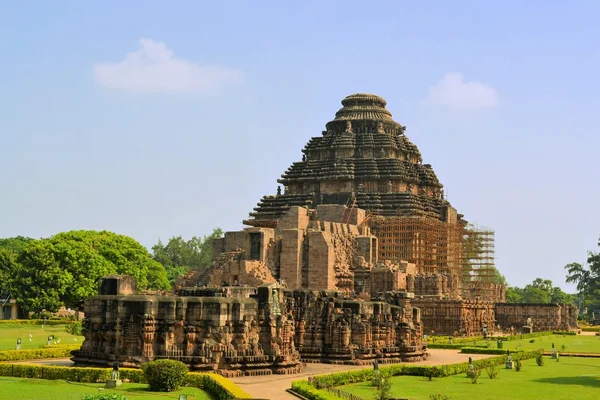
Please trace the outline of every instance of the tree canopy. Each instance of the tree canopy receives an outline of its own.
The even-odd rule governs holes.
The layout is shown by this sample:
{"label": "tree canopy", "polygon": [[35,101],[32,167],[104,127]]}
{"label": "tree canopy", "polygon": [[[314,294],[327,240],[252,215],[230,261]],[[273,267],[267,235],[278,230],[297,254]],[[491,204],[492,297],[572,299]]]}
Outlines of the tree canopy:
{"label": "tree canopy", "polygon": [[165,246],[159,239],[157,244],[152,247],[153,259],[162,264],[166,269],[169,282],[173,284],[178,277],[186,273],[191,269],[206,268],[211,265],[212,253],[212,239],[223,237],[223,231],[219,228],[215,228],[210,235],[204,235],[202,238],[196,237],[186,241],[180,236],[171,238]]}
{"label": "tree canopy", "polygon": [[[71,231],[58,234],[47,239],[27,240],[25,245],[13,250],[15,246],[11,244],[11,251],[6,248],[0,249],[0,265],[2,265],[4,285],[25,311],[39,311],[43,309],[54,312],[62,305],[77,307],[87,298],[97,293],[97,282],[100,277],[112,274],[124,274],[136,277],[139,289],[155,289],[166,290],[170,288],[165,269],[161,264],[153,260],[146,248],[130,237],[106,231]],[[13,244],[21,241],[3,240]]]}
{"label": "tree canopy", "polygon": [[[596,305],[600,305],[600,253],[589,251],[585,266],[579,263],[574,262],[565,266],[565,270],[567,271],[566,282],[575,284],[579,293],[585,300],[583,306],[595,304]],[[600,240],[597,245],[600,247]]]}
{"label": "tree canopy", "polygon": [[537,278],[532,283],[527,285],[523,288],[513,287],[508,287],[506,290],[506,301],[509,303],[527,303],[550,304],[572,304],[574,301],[573,296],[566,293],[559,287],[554,287],[551,280],[545,280],[541,278]]}

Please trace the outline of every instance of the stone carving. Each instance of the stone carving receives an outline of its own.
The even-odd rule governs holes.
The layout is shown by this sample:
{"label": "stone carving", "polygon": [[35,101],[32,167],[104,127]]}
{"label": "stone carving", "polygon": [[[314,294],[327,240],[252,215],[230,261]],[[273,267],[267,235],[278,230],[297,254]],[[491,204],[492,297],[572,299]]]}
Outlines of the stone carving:
{"label": "stone carving", "polygon": [[352,125],[351,121],[346,121],[346,125],[345,132],[352,133]]}

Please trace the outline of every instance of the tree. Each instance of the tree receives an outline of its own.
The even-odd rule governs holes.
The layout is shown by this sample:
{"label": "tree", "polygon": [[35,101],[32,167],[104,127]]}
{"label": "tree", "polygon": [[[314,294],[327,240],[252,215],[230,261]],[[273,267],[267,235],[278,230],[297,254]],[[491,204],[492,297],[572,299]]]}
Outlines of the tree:
{"label": "tree", "polygon": [[191,269],[206,268],[211,265],[212,253],[212,239],[223,237],[223,231],[219,228],[215,228],[210,235],[205,235],[201,238],[195,237],[186,242],[181,236],[171,238],[165,246],[160,239],[157,244],[152,247],[153,259],[159,262],[165,267],[169,281],[172,285],[178,277],[185,274]]}
{"label": "tree", "polygon": [[551,280],[545,280],[541,278],[537,278],[532,283],[525,286],[525,288],[509,287],[506,290],[506,301],[509,303],[530,303],[547,304],[551,303],[564,304],[573,304],[574,300],[572,296],[566,293],[558,287],[554,287]]}
{"label": "tree", "polygon": [[523,291],[523,289],[516,287],[514,287],[510,286],[506,288],[506,302],[509,303],[522,303]]}
{"label": "tree", "polygon": [[0,264],[4,264],[4,283],[11,294],[26,311],[40,311],[44,309],[55,311],[62,305],[80,307],[85,299],[97,293],[99,279],[104,276],[114,274],[130,275],[137,279],[139,289],[160,289],[165,290],[170,288],[164,267],[159,263],[152,259],[146,248],[130,237],[105,231],[71,231],[58,234],[47,239],[29,241],[17,254],[6,249],[0,249]]}
{"label": "tree", "polygon": [[[600,253],[596,253],[589,251],[585,266],[579,263],[574,262],[564,266],[567,271],[566,282],[575,284],[580,296],[584,297],[583,305],[584,307],[589,305],[600,304]],[[600,240],[597,245],[600,247]]]}
{"label": "tree", "polygon": [[550,303],[551,297],[550,293],[546,290],[542,289],[542,288],[531,285],[526,285],[523,291],[522,299],[522,303],[529,303],[546,304]]}
{"label": "tree", "polygon": [[0,239],[0,249],[5,249],[12,252],[16,254],[20,253],[26,246],[34,240],[34,239],[26,237],[18,236],[17,237]]}
{"label": "tree", "polygon": [[25,312],[38,312],[44,309],[53,312],[57,311],[63,303],[61,298],[70,288],[73,281],[73,276],[62,269],[59,263],[54,257],[54,249],[52,244],[47,241],[40,240],[30,244],[21,251],[18,256],[5,266],[5,283],[12,297],[16,299]]}

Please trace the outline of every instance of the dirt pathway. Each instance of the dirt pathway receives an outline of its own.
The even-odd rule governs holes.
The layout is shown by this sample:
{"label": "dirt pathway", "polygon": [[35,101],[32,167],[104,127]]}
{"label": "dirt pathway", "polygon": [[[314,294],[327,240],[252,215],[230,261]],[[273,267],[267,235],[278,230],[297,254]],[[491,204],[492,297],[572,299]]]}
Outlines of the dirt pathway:
{"label": "dirt pathway", "polygon": [[[252,377],[243,377],[230,379],[237,385],[252,396],[259,399],[283,400],[299,399],[285,391],[291,387],[291,381],[305,379],[310,376],[322,374],[368,368],[365,366],[355,366],[323,364],[307,364],[303,373],[291,375],[271,375]],[[469,356],[474,360],[485,358],[492,357],[494,355],[473,354],[475,355],[461,354],[456,350],[434,349],[430,349],[430,356],[427,360],[415,363],[409,363],[412,365],[433,365],[450,364],[468,361]]]}

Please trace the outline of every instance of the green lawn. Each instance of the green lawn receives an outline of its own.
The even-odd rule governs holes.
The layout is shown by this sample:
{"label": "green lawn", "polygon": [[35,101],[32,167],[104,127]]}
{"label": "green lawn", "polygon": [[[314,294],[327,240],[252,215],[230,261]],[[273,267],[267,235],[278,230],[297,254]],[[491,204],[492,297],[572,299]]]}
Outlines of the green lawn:
{"label": "green lawn", "polygon": [[[545,364],[541,367],[537,366],[535,360],[526,360],[520,373],[500,367],[498,379],[490,379],[484,369],[476,385],[472,384],[465,374],[435,379],[431,382],[422,377],[400,376],[391,378],[392,386],[392,396],[399,398],[407,398],[413,400],[429,400],[429,395],[439,393],[448,395],[453,400],[471,400],[475,399],[496,400],[525,399],[578,400],[596,400],[600,398],[600,358],[590,358],[560,357],[560,362],[544,357]],[[340,389],[367,399],[374,399],[374,390],[369,381],[340,387]]]}
{"label": "green lawn", "polygon": [[[104,384],[79,383],[69,383],[65,381],[4,377],[0,377],[0,399],[40,400],[53,400],[57,399],[66,400],[80,400],[82,395],[98,393],[100,388],[104,387]],[[209,394],[200,389],[194,388],[181,388],[179,391],[167,393],[148,392],[145,384],[124,383],[122,387],[117,390],[112,390],[104,389],[101,393],[116,393],[124,395],[129,399],[133,400],[166,399],[178,399],[180,393],[184,393],[188,395],[188,399],[193,400],[211,400],[212,398]]]}
{"label": "green lawn", "polygon": [[[60,340],[60,345],[65,344],[74,344],[83,342],[83,336],[75,336],[71,335],[65,331],[66,325],[46,325],[43,329],[41,325],[9,324],[0,324],[0,350],[14,350],[16,345],[17,339],[21,338],[22,342],[21,349],[35,349],[47,344],[47,336],[53,335]],[[76,338],[77,342],[73,339]]]}
{"label": "green lawn", "polygon": [[[600,353],[600,336],[578,335],[574,336],[562,335],[551,335],[549,336],[542,336],[529,339],[516,340],[512,341],[506,341],[502,344],[504,349],[516,350],[520,349],[529,350],[533,350],[542,348],[547,351],[551,351],[553,342],[558,350],[562,352],[561,346],[566,345],[564,352],[596,353]],[[467,344],[466,346],[477,345],[485,345],[488,341],[483,340]],[[492,339],[490,342],[490,348],[497,348],[496,341]],[[531,339],[535,342],[530,343]]]}

